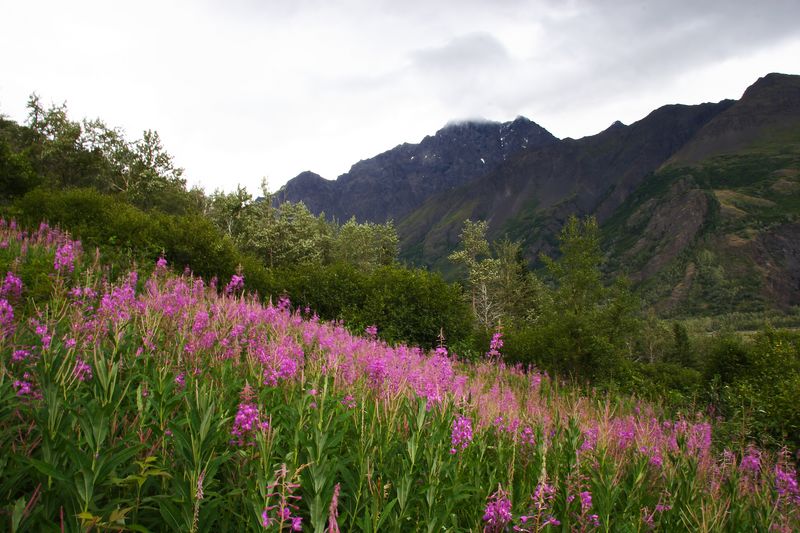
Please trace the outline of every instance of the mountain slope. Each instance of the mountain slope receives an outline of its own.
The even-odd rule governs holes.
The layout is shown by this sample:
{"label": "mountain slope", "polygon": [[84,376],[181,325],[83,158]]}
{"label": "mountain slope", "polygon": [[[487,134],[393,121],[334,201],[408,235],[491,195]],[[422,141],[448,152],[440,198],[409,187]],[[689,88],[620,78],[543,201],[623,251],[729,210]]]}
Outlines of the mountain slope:
{"label": "mountain slope", "polygon": [[496,238],[504,235],[523,241],[529,259],[534,260],[540,252],[550,252],[556,235],[564,220],[573,213],[581,215],[596,214],[601,224],[644,179],[657,169],[711,119],[732,105],[730,100],[718,103],[693,106],[671,105],[660,108],[629,127],[618,123],[596,135],[577,140],[568,139],[552,145],[523,152],[488,174],[447,195],[434,197],[416,212],[404,219],[398,227],[406,257],[418,262],[444,268],[446,251],[455,246],[464,218],[483,219],[489,221],[489,235]]}
{"label": "mountain slope", "polygon": [[643,293],[664,311],[685,314],[739,310],[752,310],[800,305],[800,76],[771,74],[759,80],[745,92],[742,99],[712,120],[614,214],[604,227],[607,245],[611,251],[612,268],[628,272],[634,281],[640,282]]}
{"label": "mountain slope", "polygon": [[756,143],[775,138],[780,142],[780,136],[792,132],[800,121],[800,76],[772,73],[760,79],[747,89],[741,99],[725,113],[710,121],[692,140],[670,159],[669,163],[676,166],[696,164],[715,156],[736,153],[747,148]]}

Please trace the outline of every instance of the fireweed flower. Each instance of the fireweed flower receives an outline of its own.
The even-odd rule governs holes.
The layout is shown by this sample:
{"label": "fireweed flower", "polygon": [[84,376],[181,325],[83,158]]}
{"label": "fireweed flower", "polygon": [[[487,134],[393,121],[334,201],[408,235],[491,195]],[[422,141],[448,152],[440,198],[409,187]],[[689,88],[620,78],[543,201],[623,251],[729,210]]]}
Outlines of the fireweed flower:
{"label": "fireweed flower", "polygon": [[7,338],[13,335],[15,329],[14,322],[14,312],[12,307],[6,299],[0,299],[0,332],[3,337]]}
{"label": "fireweed flower", "polygon": [[18,349],[13,352],[12,357],[12,362],[22,362],[26,360],[31,354],[30,350],[22,349]]}
{"label": "fireweed flower", "polygon": [[761,470],[761,452],[753,446],[749,446],[746,454],[742,459],[739,466],[739,471],[755,475],[759,474]]}
{"label": "fireweed flower", "polygon": [[237,435],[242,435],[250,432],[259,426],[259,413],[257,407],[249,403],[240,403],[235,419],[232,434]]}
{"label": "fireweed flower", "polygon": [[451,435],[451,446],[450,453],[455,454],[460,450],[464,449],[471,443],[473,436],[472,424],[470,418],[464,416],[460,416],[454,420]]}
{"label": "fireweed flower", "polygon": [[23,286],[22,280],[13,273],[9,271],[0,287],[0,297],[7,298],[15,298],[17,299],[21,297]]}
{"label": "fireweed flower", "polygon": [[52,341],[52,336],[49,332],[46,324],[43,324],[34,319],[30,322],[35,326],[35,333],[40,337],[43,349],[49,349]]}
{"label": "fireweed flower", "polygon": [[[296,513],[298,509],[296,502],[300,500],[301,496],[293,494],[301,485],[287,481],[287,476],[288,472],[285,463],[275,472],[277,480],[266,487],[273,492],[267,495],[268,500],[274,497],[278,497],[278,503],[274,505],[267,505],[262,512],[262,525],[267,528],[274,521],[279,522],[279,527],[282,529],[283,524],[288,524],[292,531],[302,531],[302,518],[298,516],[292,516],[292,513]],[[272,519],[268,514],[274,510],[276,518]]]}
{"label": "fireweed flower", "polygon": [[328,533],[340,533],[337,518],[339,514],[338,511],[338,499],[340,491],[340,483],[337,483],[334,488],[334,490],[329,508]]}
{"label": "fireweed flower", "polygon": [[498,332],[494,333],[490,342],[490,349],[486,354],[487,358],[494,359],[496,358],[499,359],[501,355],[500,350],[503,346],[502,332]]}
{"label": "fireweed flower", "polygon": [[522,444],[533,446],[536,442],[536,436],[534,431],[531,427],[527,426],[523,428],[523,429],[519,437]]}
{"label": "fireweed flower", "polygon": [[65,271],[69,273],[73,273],[76,254],[73,242],[69,240],[57,248],[54,261],[54,270],[57,272],[61,272]]}
{"label": "fireweed flower", "polygon": [[581,507],[583,511],[588,510],[592,505],[592,494],[588,491],[584,491],[580,493]]}
{"label": "fireweed flower", "polygon": [[241,290],[244,288],[244,275],[234,274],[228,284],[225,288],[225,293],[229,295]]}
{"label": "fireweed flower", "polygon": [[16,395],[19,397],[29,396],[33,394],[33,386],[31,382],[19,380],[15,380],[12,385],[16,391]]}
{"label": "fireweed flower", "polygon": [[91,380],[93,376],[92,367],[82,359],[78,358],[76,361],[76,365],[73,371],[73,376],[79,381],[83,382],[87,380]]}
{"label": "fireweed flower", "polygon": [[484,511],[483,520],[486,524],[484,531],[493,532],[498,532],[503,531],[506,525],[512,520],[513,516],[511,511],[512,505],[510,500],[505,492],[499,486],[497,491],[491,495]]}
{"label": "fireweed flower", "polygon": [[779,464],[775,466],[775,488],[778,494],[779,501],[788,503],[791,502],[796,505],[800,505],[800,486],[798,485],[797,474],[795,469],[787,465]]}
{"label": "fireweed flower", "polygon": [[583,442],[582,442],[579,450],[581,452],[594,450],[596,446],[599,434],[599,430],[596,426],[585,429],[583,432]]}
{"label": "fireweed flower", "polygon": [[239,446],[254,445],[256,432],[269,430],[269,423],[265,420],[263,420],[258,408],[252,401],[255,397],[255,393],[249,385],[246,385],[243,390],[240,396],[242,400],[238,408],[231,433],[235,438],[230,442]]}
{"label": "fireweed flower", "polygon": [[539,531],[550,525],[555,526],[560,525],[560,521],[555,518],[550,512],[555,496],[556,491],[555,487],[544,482],[537,485],[531,498],[531,507],[528,515],[520,516],[520,525],[514,526],[513,530],[521,532],[530,532]]}
{"label": "fireweed flower", "polygon": [[378,330],[376,325],[372,325],[365,328],[365,332],[367,337],[372,339],[376,339],[377,338]]}

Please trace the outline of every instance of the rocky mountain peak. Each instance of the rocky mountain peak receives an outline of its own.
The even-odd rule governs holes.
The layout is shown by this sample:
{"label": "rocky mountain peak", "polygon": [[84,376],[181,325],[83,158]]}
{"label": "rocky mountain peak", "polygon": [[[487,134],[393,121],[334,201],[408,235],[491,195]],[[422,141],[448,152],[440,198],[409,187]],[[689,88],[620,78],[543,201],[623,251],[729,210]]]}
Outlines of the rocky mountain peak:
{"label": "rocky mountain peak", "polygon": [[427,136],[417,144],[405,143],[369,159],[354,164],[349,171],[333,181],[322,180],[314,173],[306,172],[289,181],[275,196],[276,203],[287,201],[303,201],[315,214],[323,211],[343,221],[353,216],[360,220],[382,221],[401,218],[418,207],[434,194],[460,186],[489,172],[518,152],[557,143],[558,139],[536,123],[524,117],[517,117],[514,121],[502,123],[485,120],[467,120],[450,122],[431,136]]}

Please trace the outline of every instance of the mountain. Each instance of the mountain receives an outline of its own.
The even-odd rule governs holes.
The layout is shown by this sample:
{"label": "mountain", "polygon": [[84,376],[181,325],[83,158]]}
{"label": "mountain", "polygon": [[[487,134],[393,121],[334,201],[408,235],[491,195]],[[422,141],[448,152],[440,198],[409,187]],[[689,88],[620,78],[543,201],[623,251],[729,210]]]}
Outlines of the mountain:
{"label": "mountain", "polygon": [[692,140],[670,159],[672,165],[688,165],[701,162],[715,156],[736,153],[766,139],[789,132],[797,127],[800,117],[800,76],[772,73],[760,79],[745,91],[741,99],[727,112],[710,121],[702,129]]}
{"label": "mountain", "polygon": [[300,173],[275,194],[275,203],[303,201],[313,213],[323,212],[342,221],[354,216],[360,221],[383,222],[390,219],[398,221],[437,193],[454,189],[493,169],[522,151],[557,143],[557,139],[543,128],[522,116],[511,122],[467,121],[448,124],[434,135],[425,137],[419,144],[403,144],[372,158],[358,162],[346,173],[331,182],[311,172]]}
{"label": "mountain", "polygon": [[646,296],[664,311],[683,314],[692,314],[733,310],[753,310],[800,305],[800,76],[769,74],[750,86],[740,100],[710,121],[622,205],[603,226],[612,266],[627,271]]}
{"label": "mountain", "polygon": [[393,217],[398,223],[403,258],[447,272],[452,268],[446,257],[456,245],[465,218],[488,220],[490,239],[508,237],[523,242],[527,259],[535,265],[540,253],[554,254],[558,231],[571,214],[596,216],[601,226],[610,272],[627,274],[647,299],[666,313],[701,313],[800,305],[800,75],[768,74],[749,87],[738,101],[728,100],[697,105],[666,105],[629,126],[615,121],[608,129],[587,138],[558,140],[530,121],[521,118],[511,123],[465,123],[448,126],[416,145],[403,145],[357,165],[333,183],[307,173],[292,180],[279,195],[282,200],[303,201],[315,212],[378,221]]}
{"label": "mountain", "polygon": [[601,223],[624,201],[627,196],[706,124],[711,119],[732,105],[730,100],[718,103],[693,106],[673,105],[662,107],[630,126],[617,123],[597,135],[577,140],[567,139],[542,148],[524,151],[485,175],[448,194],[435,196],[398,225],[406,257],[420,263],[446,269],[446,252],[456,245],[464,219],[483,219],[489,221],[489,236],[495,238],[505,235],[523,241],[529,260],[535,260],[540,252],[551,253],[557,232],[569,215],[596,215]]}

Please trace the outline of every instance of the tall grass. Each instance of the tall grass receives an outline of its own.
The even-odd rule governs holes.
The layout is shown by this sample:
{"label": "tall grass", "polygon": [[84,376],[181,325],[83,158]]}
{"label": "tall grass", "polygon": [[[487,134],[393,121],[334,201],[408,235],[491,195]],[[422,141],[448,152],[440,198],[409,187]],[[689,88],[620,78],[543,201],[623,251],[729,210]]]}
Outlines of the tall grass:
{"label": "tall grass", "polygon": [[[133,271],[112,284],[98,261],[88,261],[77,242],[44,225],[31,235],[3,221],[0,235],[0,259],[10,267],[0,298],[0,504],[2,528],[12,531],[290,531],[534,531],[546,528],[565,531],[790,531],[800,529],[800,494],[792,458],[752,449],[718,450],[714,443],[712,421],[694,414],[668,420],[654,406],[623,397],[580,392],[533,369],[505,366],[493,352],[481,363],[462,363],[443,346],[430,354],[409,346],[388,346],[368,331],[363,337],[350,335],[341,324],[322,322],[308,310],[292,310],[288,301],[265,304],[243,291],[241,278],[219,287],[187,274],[173,275],[161,260],[146,280]],[[45,276],[48,295],[34,294],[29,284],[15,282],[34,270]]]}

